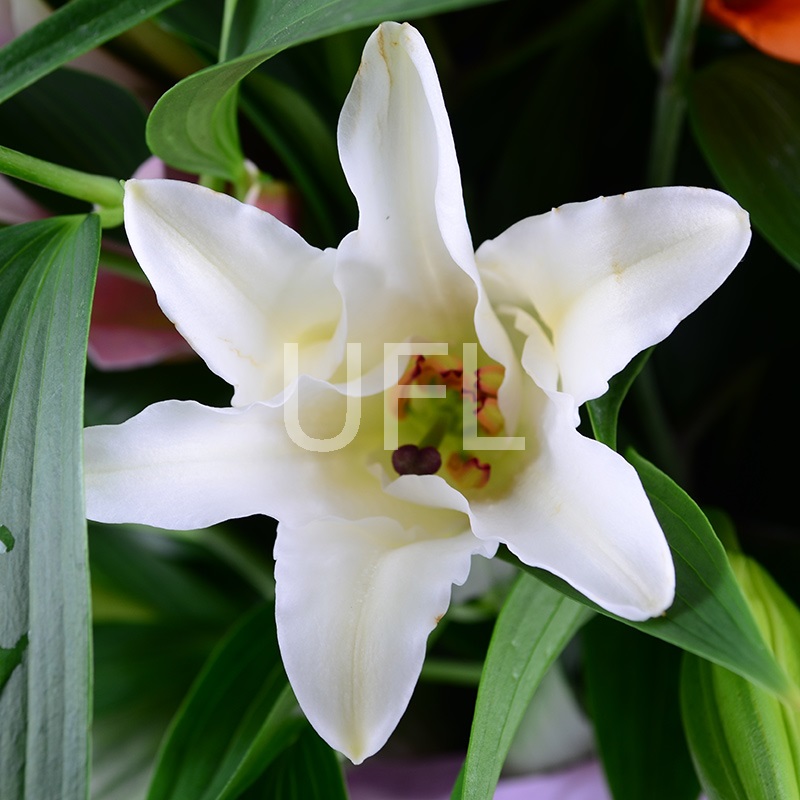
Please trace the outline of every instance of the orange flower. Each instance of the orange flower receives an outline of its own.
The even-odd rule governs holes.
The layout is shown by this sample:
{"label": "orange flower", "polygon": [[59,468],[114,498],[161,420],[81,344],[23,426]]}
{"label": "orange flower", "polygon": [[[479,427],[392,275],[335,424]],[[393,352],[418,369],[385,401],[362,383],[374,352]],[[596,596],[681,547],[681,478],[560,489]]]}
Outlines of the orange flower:
{"label": "orange flower", "polygon": [[710,18],[720,24],[733,30],[757,48],[776,58],[800,64],[800,0],[705,0],[705,11]]}

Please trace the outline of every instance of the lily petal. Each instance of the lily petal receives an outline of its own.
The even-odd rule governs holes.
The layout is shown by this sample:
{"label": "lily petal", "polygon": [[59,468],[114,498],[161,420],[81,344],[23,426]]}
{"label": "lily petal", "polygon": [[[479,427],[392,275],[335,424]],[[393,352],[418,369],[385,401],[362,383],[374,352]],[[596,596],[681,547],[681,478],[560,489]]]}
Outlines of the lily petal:
{"label": "lily petal", "polygon": [[270,398],[285,388],[283,348],[285,341],[300,344],[300,372],[328,378],[343,354],[343,345],[332,341],[342,305],[333,283],[333,251],[324,252],[307,244],[298,234],[265,212],[188,182],[165,180],[128,180],[125,186],[125,222],[130,244],[142,268],[155,289],[162,309],[213,371],[235,387],[233,405],[238,406]]}
{"label": "lily petal", "polygon": [[486,502],[473,501],[469,504],[473,530],[477,536],[502,542],[525,563],[554,573],[600,606],[626,619],[641,620],[662,614],[674,599],[675,575],[670,549],[635,470],[620,456],[602,444],[580,435],[574,428],[573,403],[569,395],[553,395],[538,402],[539,438],[534,456],[521,466],[511,492]]}
{"label": "lily petal", "polygon": [[[176,529],[199,528],[232,518],[264,513],[295,527],[332,514],[352,519],[387,514],[409,526],[418,517],[419,507],[385,494],[380,478],[368,468],[382,448],[382,397],[363,399],[357,440],[328,453],[313,448],[343,431],[348,400],[330,385],[303,376],[294,390],[298,395],[297,417],[286,417],[287,406],[260,403],[244,408],[210,408],[194,402],[170,401],[154,404],[122,424],[85,428],[86,493],[88,518],[105,522],[135,522]],[[438,530],[449,529],[464,516],[449,509],[426,512],[426,521]],[[314,439],[305,448],[295,442],[299,432]]]}
{"label": "lily petal", "polygon": [[[365,357],[370,367],[382,358],[383,342],[405,342],[410,337],[436,342],[463,341],[471,327],[476,300],[474,255],[464,208],[459,170],[451,131],[433,61],[420,34],[407,24],[383,23],[367,41],[360,69],[341,113],[338,136],[340,155],[345,174],[359,205],[359,227],[340,244],[336,279],[347,302],[349,340],[365,342]],[[375,330],[382,332],[381,342],[375,342]]]}
{"label": "lily petal", "polygon": [[85,429],[86,492],[87,516],[91,519],[106,522],[135,522],[176,529],[201,528],[227,519],[265,512],[265,496],[280,476],[269,456],[282,443],[278,426],[270,424],[269,415],[273,410],[259,404],[244,410],[209,408],[194,402],[167,401],[152,405],[121,425],[96,426]]}
{"label": "lily petal", "polygon": [[465,582],[473,553],[491,556],[496,546],[478,541],[470,532],[442,538],[432,538],[430,530],[404,527],[394,520],[383,517],[354,521],[324,518],[299,529],[280,524],[275,548],[276,568],[276,615],[281,652],[286,671],[299,702],[312,725],[329,744],[358,764],[383,746],[405,710],[422,667],[427,637],[449,606],[451,585]]}
{"label": "lily petal", "polygon": [[[551,354],[539,343],[526,351],[524,367],[547,390],[559,389],[574,396],[578,405],[607,391],[608,381],[637,353],[665,338],[683,318],[692,312],[724,281],[745,253],[750,237],[748,216],[731,197],[712,190],[680,187],[651,189],[564,206],[517,223],[495,239],[482,244],[477,253],[478,265],[497,304],[517,306],[541,323],[552,344]],[[553,366],[547,359],[554,358],[561,385],[552,385]]]}

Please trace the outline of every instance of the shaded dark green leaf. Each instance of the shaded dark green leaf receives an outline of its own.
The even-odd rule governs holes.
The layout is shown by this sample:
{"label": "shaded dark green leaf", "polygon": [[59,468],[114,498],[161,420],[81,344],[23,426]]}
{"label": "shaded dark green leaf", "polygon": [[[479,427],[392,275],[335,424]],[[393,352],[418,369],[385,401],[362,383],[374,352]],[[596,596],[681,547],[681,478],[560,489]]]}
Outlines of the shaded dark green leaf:
{"label": "shaded dark green leaf", "polygon": [[219,43],[224,4],[216,0],[192,0],[191,3],[177,3],[164,10],[157,18],[157,24],[189,42],[197,49],[214,56],[210,59],[215,62]]}
{"label": "shaded dark green leaf", "polygon": [[310,726],[306,726],[292,745],[283,751],[267,769],[263,776],[241,796],[241,800],[348,800],[341,767],[336,753],[323,742]]}
{"label": "shaded dark green leaf", "polygon": [[[643,143],[648,133],[634,110],[651,101],[649,84],[642,88],[640,80],[647,70],[631,71],[629,59],[617,56],[629,52],[630,21],[625,19],[633,4],[616,0],[591,0],[564,4],[551,4],[536,12],[537,24],[531,27],[530,6],[512,4],[495,14],[486,13],[488,23],[496,19],[503,32],[487,30],[487,37],[493,32],[497,53],[468,72],[465,87],[460,76],[448,83],[446,71],[441,70],[461,164],[472,230],[476,243],[494,236],[524,216],[547,212],[555,206],[603,193],[610,194],[629,189],[641,180],[636,166],[644,157]],[[601,127],[593,124],[599,117],[605,121]],[[498,119],[503,119],[502,130],[497,128]],[[471,58],[464,66],[474,66]]]}
{"label": "shaded dark green leaf", "polygon": [[[14,549],[0,556],[0,646],[6,648],[4,664],[12,669],[0,697],[0,796],[5,799],[47,797],[81,798],[87,791],[91,675],[87,552],[82,477],[82,428],[83,380],[90,305],[99,250],[99,225],[96,216],[52,219],[0,230],[0,520],[13,537]],[[22,647],[26,635],[29,644],[20,657],[7,655]]]}
{"label": "shaded dark green leaf", "polygon": [[[156,529],[127,525],[89,525],[89,539],[93,605],[95,682],[92,745],[92,800],[143,800],[152,775],[160,743],[173,717],[209,655],[233,623],[252,603],[253,595],[239,577],[192,539],[182,540]],[[197,538],[208,531],[195,532]]]}
{"label": "shaded dark green leaf", "polygon": [[0,648],[0,695],[2,692],[3,688],[13,672],[20,663],[28,644],[28,639],[27,635],[23,635],[13,648]]}
{"label": "shaded dark green leaf", "polygon": [[602,617],[598,617],[582,630],[581,638],[584,656],[587,698],[606,775],[615,800],[697,800],[700,788],[687,747],[680,716],[679,682],[681,651],[659,640]]}
{"label": "shaded dark green leaf", "polygon": [[14,548],[14,538],[12,533],[4,526],[0,524],[0,553],[7,552]]}
{"label": "shaded dark green leaf", "polygon": [[697,74],[691,84],[689,111],[694,132],[707,160],[723,186],[751,215],[754,224],[776,249],[799,269],[800,265],[800,141],[800,66],[783,63],[752,52],[717,61]]}
{"label": "shaded dark green leaf", "polygon": [[248,614],[214,651],[173,722],[163,745],[147,800],[234,800],[261,775],[270,762],[296,738],[304,723],[285,676],[278,652],[273,607],[265,605]]}

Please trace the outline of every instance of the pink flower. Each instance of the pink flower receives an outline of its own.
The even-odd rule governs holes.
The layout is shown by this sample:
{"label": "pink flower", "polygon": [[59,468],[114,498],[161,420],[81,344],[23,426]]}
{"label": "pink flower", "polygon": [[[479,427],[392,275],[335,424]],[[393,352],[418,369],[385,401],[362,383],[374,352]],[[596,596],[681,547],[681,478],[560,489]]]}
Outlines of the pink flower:
{"label": "pink flower", "polygon": [[[137,280],[103,266],[103,253],[101,253],[88,342],[88,359],[96,368],[107,371],[132,369],[172,360],[195,358],[195,353],[159,308],[154,291],[144,279]],[[276,181],[260,181],[246,200],[275,216],[285,224],[294,225],[297,220],[296,200],[287,185]],[[30,199],[9,180],[0,175],[0,224],[17,224],[47,217],[48,211]],[[158,159],[150,158],[135,172],[138,178],[179,177]],[[8,4],[0,0],[0,33],[2,29],[3,12],[8,10]],[[121,246],[120,251],[132,258],[129,248]]]}
{"label": "pink flower", "polygon": [[[375,761],[348,771],[349,792],[351,800],[449,800],[462,760],[460,756],[424,760]],[[591,760],[554,772],[500,779],[494,800],[612,800],[599,762]]]}
{"label": "pink flower", "polygon": [[100,370],[122,370],[146,366],[168,360],[192,358],[195,353],[160,310],[153,289],[145,282],[135,280],[101,267],[98,272],[88,343],[88,356],[91,363]]}

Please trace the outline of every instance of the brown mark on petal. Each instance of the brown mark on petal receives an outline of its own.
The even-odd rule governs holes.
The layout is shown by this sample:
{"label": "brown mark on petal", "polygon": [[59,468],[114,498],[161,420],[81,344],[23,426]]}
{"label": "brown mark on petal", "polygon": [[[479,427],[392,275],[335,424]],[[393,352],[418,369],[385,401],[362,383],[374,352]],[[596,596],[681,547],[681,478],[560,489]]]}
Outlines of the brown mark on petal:
{"label": "brown mark on petal", "polygon": [[255,367],[261,369],[262,365],[251,356],[243,352],[234,345],[230,340],[220,337],[220,340],[228,346],[228,349],[241,359],[248,362]]}
{"label": "brown mark on petal", "polygon": [[393,86],[393,76],[386,50],[386,43],[382,27],[378,29],[376,42],[380,55],[386,66],[388,79],[390,88]]}

